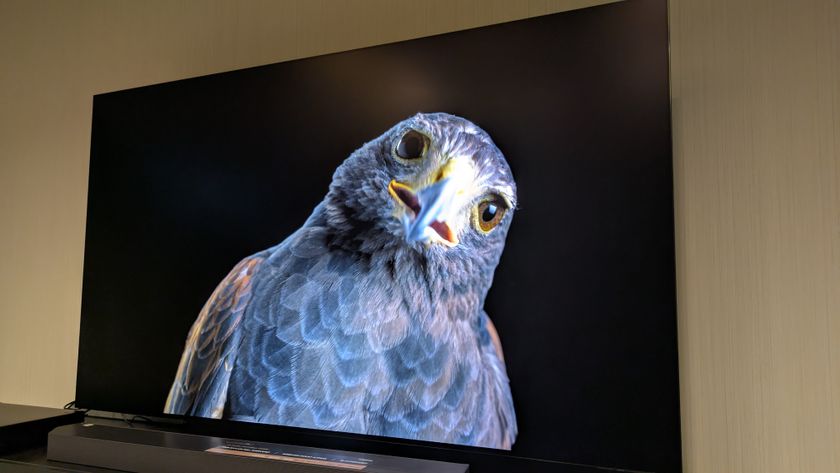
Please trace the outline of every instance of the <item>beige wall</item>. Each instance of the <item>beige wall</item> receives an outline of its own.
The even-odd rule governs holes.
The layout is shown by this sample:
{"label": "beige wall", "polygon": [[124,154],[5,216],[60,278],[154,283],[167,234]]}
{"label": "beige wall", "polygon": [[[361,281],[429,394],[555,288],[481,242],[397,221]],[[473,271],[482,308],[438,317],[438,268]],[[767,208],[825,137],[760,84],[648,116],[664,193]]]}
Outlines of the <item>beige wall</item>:
{"label": "beige wall", "polygon": [[[672,0],[670,4],[677,233],[678,284],[684,454],[687,472],[840,472],[840,307],[840,4],[835,0]],[[512,2],[506,1],[250,1],[132,2],[0,1],[0,401],[57,406],[73,398],[79,317],[91,97],[97,93],[494,23],[603,2],[586,0]]]}
{"label": "beige wall", "polygon": [[676,0],[671,2],[672,108],[674,131],[681,387],[684,462],[697,472],[840,472],[840,3],[836,0]]}

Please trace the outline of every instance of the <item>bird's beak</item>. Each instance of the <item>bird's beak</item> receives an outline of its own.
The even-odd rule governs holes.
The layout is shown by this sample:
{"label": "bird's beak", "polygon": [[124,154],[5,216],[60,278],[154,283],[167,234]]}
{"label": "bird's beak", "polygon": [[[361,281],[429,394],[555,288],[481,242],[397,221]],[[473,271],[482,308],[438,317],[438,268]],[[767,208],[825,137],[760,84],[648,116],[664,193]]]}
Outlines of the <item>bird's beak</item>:
{"label": "bird's beak", "polygon": [[407,240],[411,242],[439,242],[449,247],[457,246],[458,240],[453,224],[461,207],[458,197],[464,194],[465,182],[470,176],[469,169],[465,169],[461,161],[457,159],[451,159],[438,170],[429,184],[415,188],[392,179],[388,187],[389,192],[396,201],[407,209],[401,216]]}

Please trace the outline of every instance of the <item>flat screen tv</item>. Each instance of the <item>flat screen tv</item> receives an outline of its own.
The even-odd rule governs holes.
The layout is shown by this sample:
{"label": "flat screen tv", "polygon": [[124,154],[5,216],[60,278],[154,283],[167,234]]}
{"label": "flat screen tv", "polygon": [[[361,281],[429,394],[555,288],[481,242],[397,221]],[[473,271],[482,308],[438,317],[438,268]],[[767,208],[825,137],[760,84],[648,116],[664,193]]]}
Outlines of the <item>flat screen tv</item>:
{"label": "flat screen tv", "polygon": [[414,40],[98,95],[94,98],[77,394],[78,407],[141,415],[182,418],[200,431],[334,448],[469,463],[473,472],[622,470],[669,472],[681,471],[666,1],[633,0]]}

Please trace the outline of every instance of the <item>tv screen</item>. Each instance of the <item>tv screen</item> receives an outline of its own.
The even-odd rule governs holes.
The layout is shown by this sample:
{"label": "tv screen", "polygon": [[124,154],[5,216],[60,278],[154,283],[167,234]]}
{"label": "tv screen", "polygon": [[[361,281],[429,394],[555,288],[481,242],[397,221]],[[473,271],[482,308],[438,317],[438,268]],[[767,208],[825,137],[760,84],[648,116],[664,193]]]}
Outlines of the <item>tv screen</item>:
{"label": "tv screen", "polygon": [[426,38],[99,95],[94,100],[77,397],[77,406],[133,414],[185,417],[212,428],[335,447],[471,463],[472,471],[589,471],[586,465],[643,471],[680,471],[680,445],[666,3],[656,0],[629,1]]}

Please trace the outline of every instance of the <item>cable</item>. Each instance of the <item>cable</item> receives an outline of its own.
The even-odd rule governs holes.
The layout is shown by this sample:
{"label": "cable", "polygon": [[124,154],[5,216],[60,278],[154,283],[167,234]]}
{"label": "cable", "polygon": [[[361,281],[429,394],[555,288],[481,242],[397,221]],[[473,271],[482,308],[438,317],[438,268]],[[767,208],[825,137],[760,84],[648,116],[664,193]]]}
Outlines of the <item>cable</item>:
{"label": "cable", "polygon": [[80,409],[76,407],[75,408],[76,401],[74,400],[67,403],[63,406],[63,409],[72,410],[79,412],[83,412],[84,416],[85,415],[92,409]]}

